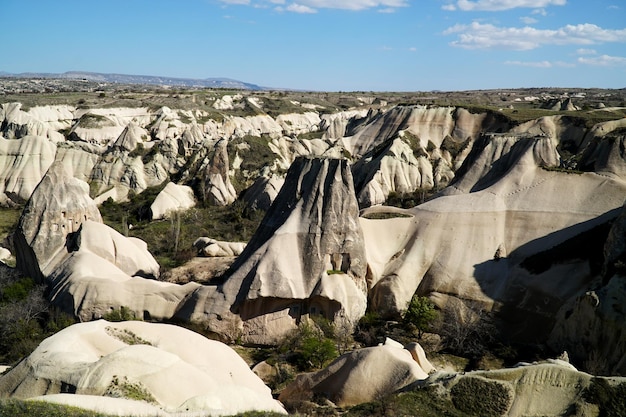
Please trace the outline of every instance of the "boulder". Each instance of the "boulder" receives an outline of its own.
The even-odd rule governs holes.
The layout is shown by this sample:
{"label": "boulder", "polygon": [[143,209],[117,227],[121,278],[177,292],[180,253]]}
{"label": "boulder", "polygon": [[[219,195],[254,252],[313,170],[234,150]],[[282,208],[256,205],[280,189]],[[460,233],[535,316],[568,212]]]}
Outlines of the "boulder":
{"label": "boulder", "polygon": [[253,343],[274,343],[294,328],[301,318],[320,314],[332,321],[354,324],[364,314],[366,305],[365,256],[362,234],[358,220],[358,205],[356,201],[349,164],[346,160],[297,158],[287,174],[285,184],[253,237],[220,287],[201,287],[181,308],[178,314],[181,318],[204,323],[217,333],[227,338],[240,338]]}
{"label": "boulder", "polygon": [[171,182],[170,181],[160,193],[159,193],[150,207],[153,220],[167,218],[171,212],[175,211],[184,210],[194,207],[196,203],[193,191],[190,186],[181,185]]}
{"label": "boulder", "polygon": [[147,244],[138,238],[126,237],[104,224],[88,220],[82,223],[78,231],[73,235],[70,243],[72,251],[87,252],[94,254],[110,262],[129,276],[138,276],[155,279],[159,277],[159,265],[147,248]]}
{"label": "boulder", "polygon": [[173,317],[180,303],[193,291],[198,288],[198,284],[194,283],[180,285],[148,279],[141,276],[132,276],[122,270],[110,261],[87,250],[79,250],[70,254],[66,259],[55,268],[48,278],[49,298],[52,304],[84,321],[101,318],[114,310],[118,311],[124,308],[135,317],[147,320],[166,320]]}
{"label": "boulder", "polygon": [[40,281],[54,270],[60,261],[68,255],[66,244],[69,235],[79,230],[82,223],[91,220],[95,222],[103,222],[95,202],[89,196],[89,186],[85,182],[69,176],[60,162],[55,162],[48,170],[45,175],[32,194],[20,218],[17,229],[14,235],[14,244],[17,261],[17,267],[26,274]]}
{"label": "boulder", "polygon": [[[285,403],[300,401],[310,401],[315,396],[322,395],[339,407],[352,406],[359,404],[378,400],[417,381],[426,379],[429,375],[413,358],[411,352],[398,343],[388,339],[386,343],[378,346],[359,349],[342,355],[323,370],[311,373],[301,374],[280,393],[279,400]],[[431,370],[434,369],[425,358],[421,362]]]}
{"label": "boulder", "polygon": [[196,249],[199,256],[214,257],[233,257],[238,256],[242,253],[246,246],[246,242],[231,242],[219,241],[206,237],[199,237],[193,244],[194,248]]}
{"label": "boulder", "polygon": [[272,398],[271,391],[248,367],[235,351],[223,344],[177,326],[136,321],[112,323],[101,320],[73,325],[44,340],[35,351],[6,374],[0,377],[0,397],[41,400],[73,405],[107,414],[138,415],[179,415],[183,413],[195,413],[211,415],[231,415],[254,411],[286,413],[280,404]]}

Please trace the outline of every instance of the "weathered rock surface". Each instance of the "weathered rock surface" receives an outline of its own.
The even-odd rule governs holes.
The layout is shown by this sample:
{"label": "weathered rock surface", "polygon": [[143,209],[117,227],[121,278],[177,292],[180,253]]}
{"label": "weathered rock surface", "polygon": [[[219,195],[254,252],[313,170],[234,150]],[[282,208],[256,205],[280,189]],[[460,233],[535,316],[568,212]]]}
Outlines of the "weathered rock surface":
{"label": "weathered rock surface", "polygon": [[170,181],[160,193],[159,193],[150,207],[152,214],[152,219],[160,219],[167,218],[171,212],[175,211],[184,210],[194,207],[196,203],[193,191],[190,186],[181,185],[171,182]]}
{"label": "weathered rock surface", "polygon": [[146,243],[135,237],[125,237],[107,225],[88,220],[81,224],[79,229],[68,243],[73,251],[92,253],[110,262],[130,276],[138,276],[155,279],[159,277],[159,265],[148,250]]}
{"label": "weathered rock surface", "polygon": [[246,246],[246,242],[231,242],[219,241],[206,237],[200,237],[194,242],[193,246],[197,251],[199,256],[216,257],[229,257],[238,256],[242,253]]}
{"label": "weathered rock surface", "polygon": [[272,175],[270,176],[262,176],[258,177],[251,187],[246,190],[241,197],[243,201],[245,201],[248,207],[253,210],[260,210],[267,211],[275,199],[283,185],[285,180],[284,178],[276,175]]}
{"label": "weathered rock surface", "polygon": [[364,314],[366,305],[365,256],[362,235],[358,221],[358,205],[355,197],[350,169],[346,160],[298,158],[288,172],[285,184],[253,237],[232,268],[232,272],[219,287],[204,287],[197,290],[177,314],[183,318],[204,323],[217,333],[232,338],[239,336],[252,343],[273,343],[295,327],[300,318],[312,314],[320,314],[333,321],[346,321],[353,324]]}
{"label": "weathered rock surface", "polygon": [[205,199],[212,204],[223,206],[233,203],[237,196],[236,192],[230,181],[229,172],[229,162],[227,150],[227,140],[221,140],[215,144],[214,153],[210,161],[205,170],[203,187]]}
{"label": "weathered rock surface", "polygon": [[367,154],[354,165],[353,172],[358,201],[361,207],[367,207],[384,203],[391,192],[404,193],[410,193],[420,189],[428,190],[434,188],[433,168],[425,153],[416,157],[414,152],[409,145],[400,138],[396,138]]}
{"label": "weathered rock surface", "polygon": [[[228,346],[177,326],[136,321],[113,323],[100,320],[94,322],[77,324],[63,330],[43,341],[33,353],[8,373],[0,377],[0,396],[24,399],[35,398],[59,403],[70,404],[108,414],[137,415],[175,415],[179,413],[198,413],[214,415],[230,415],[251,411],[267,411],[286,413],[281,405],[272,398],[270,389],[250,370],[245,362]],[[139,393],[144,397],[140,400],[129,398]],[[107,398],[104,402],[95,398]]]}
{"label": "weathered rock surface", "polygon": [[0,193],[6,195],[12,202],[22,203],[28,200],[39,182],[55,159],[56,145],[43,136],[26,136],[19,139],[5,139],[0,136]]}
{"label": "weathered rock surface", "polygon": [[[534,417],[570,415],[593,416],[603,415],[599,410],[614,410],[610,402],[619,395],[620,388],[626,382],[626,378],[605,378],[597,377],[578,371],[568,363],[558,360],[550,360],[546,362],[523,365],[513,368],[489,371],[477,371],[460,374],[437,373],[422,381],[415,383],[415,387],[437,387],[437,392],[442,392],[449,396],[457,409],[470,415],[519,417],[524,416]],[[600,391],[606,395],[596,395]]]}
{"label": "weathered rock surface", "polygon": [[68,253],[66,246],[68,235],[78,231],[82,223],[88,220],[103,222],[95,202],[89,196],[89,186],[85,182],[69,176],[61,163],[56,162],[49,169],[32,194],[21,216],[14,238],[17,262],[17,267],[36,280],[42,281],[44,277],[51,273],[58,264]]}
{"label": "weathered rock surface", "polygon": [[[586,260],[567,256],[568,262],[549,261],[546,267],[537,265],[537,257],[548,256],[551,249],[589,231],[616,216],[616,208],[621,206],[626,190],[625,181],[593,173],[575,174],[547,170],[540,167],[559,165],[554,141],[547,137],[502,136],[486,137],[478,141],[459,172],[459,178],[438,197],[413,209],[395,212],[411,216],[377,220],[361,218],[366,243],[370,276],[370,308],[396,314],[405,308],[414,293],[428,294],[443,307],[448,296],[483,301],[488,307],[505,305],[504,313],[516,323],[518,334],[525,331],[524,323],[536,323],[531,332],[537,337],[546,337],[552,326],[555,314],[567,299],[587,288],[593,275]],[[374,207],[365,212],[370,213],[395,210]]]}
{"label": "weathered rock surface", "polygon": [[301,374],[280,393],[279,400],[285,403],[296,401],[310,401],[315,396],[322,395],[340,407],[356,405],[362,403],[374,401],[399,390],[419,380],[427,379],[429,373],[423,368],[434,369],[424,357],[421,365],[413,359],[411,352],[398,343],[388,339],[384,345],[359,349],[342,355],[323,370],[312,373]]}

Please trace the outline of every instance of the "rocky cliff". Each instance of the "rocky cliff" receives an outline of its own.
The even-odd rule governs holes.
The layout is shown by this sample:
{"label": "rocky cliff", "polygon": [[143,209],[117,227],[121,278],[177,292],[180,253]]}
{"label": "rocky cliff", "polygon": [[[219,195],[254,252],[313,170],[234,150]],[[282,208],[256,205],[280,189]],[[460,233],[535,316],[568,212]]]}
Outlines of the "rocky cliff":
{"label": "rocky cliff", "polygon": [[202,322],[214,331],[231,338],[239,337],[251,343],[273,343],[295,327],[303,317],[319,315],[338,323],[354,324],[365,312],[367,292],[365,279],[366,267],[363,239],[358,220],[358,206],[355,196],[349,164],[346,160],[322,158],[316,159],[302,157],[296,159],[288,172],[283,186],[254,236],[233,265],[224,282],[216,288],[206,287],[199,288],[180,309],[178,316],[187,320]]}

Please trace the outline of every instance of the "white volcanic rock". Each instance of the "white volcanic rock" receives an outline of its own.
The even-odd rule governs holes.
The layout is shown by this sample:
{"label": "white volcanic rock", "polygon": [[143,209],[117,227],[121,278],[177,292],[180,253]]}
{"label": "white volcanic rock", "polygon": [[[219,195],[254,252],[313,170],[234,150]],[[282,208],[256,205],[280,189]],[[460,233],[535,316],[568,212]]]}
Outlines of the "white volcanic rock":
{"label": "white volcanic rock", "polygon": [[320,139],[314,139],[313,140],[292,138],[283,136],[272,140],[268,144],[269,148],[280,158],[276,160],[276,166],[280,169],[287,170],[296,158],[300,156],[342,158],[342,148],[328,141]]}
{"label": "white volcanic rock", "polygon": [[259,137],[262,135],[268,135],[271,137],[278,137],[282,134],[283,130],[281,125],[269,115],[257,115],[245,117],[230,117],[225,119],[221,126],[215,126],[213,134],[214,137],[243,137],[247,135]]}
{"label": "white volcanic rock", "polygon": [[215,205],[224,206],[234,202],[237,197],[236,192],[230,181],[229,172],[229,164],[226,140],[220,140],[215,146],[214,154],[205,169],[202,186],[206,200]]}
{"label": "white volcanic rock", "polygon": [[446,137],[450,137],[455,141],[460,142],[477,137],[483,131],[493,131],[510,128],[506,122],[484,114],[471,114],[465,110],[452,107],[398,106],[375,117],[351,136],[343,139],[344,144],[353,156],[358,157],[362,156],[376,147],[397,135],[399,131],[405,130],[418,138],[420,147],[427,150],[429,141],[438,149]]}
{"label": "white volcanic rock", "polygon": [[[123,306],[137,317],[147,320],[166,320],[173,316],[178,306],[186,296],[199,286],[194,283],[180,285],[153,280],[138,276],[130,276],[108,260],[87,250],[80,250],[71,253],[50,275],[48,279],[50,290],[49,298],[52,304],[79,317],[82,322],[100,318],[113,310],[120,310]],[[130,240],[127,244],[134,244]]]}
{"label": "white volcanic rock", "polygon": [[306,112],[301,114],[297,113],[281,114],[276,117],[276,121],[282,128],[285,135],[308,133],[319,130],[319,126],[321,122],[320,115],[316,112]]}
{"label": "white volcanic rock", "polygon": [[200,237],[192,244],[200,256],[215,257],[231,257],[238,256],[242,253],[246,246],[246,242],[233,242],[219,241],[206,237]]}
{"label": "white volcanic rock", "polygon": [[152,214],[152,219],[158,219],[167,218],[172,211],[185,210],[194,207],[196,203],[193,191],[190,186],[180,185],[170,182],[166,186],[157,196],[150,207]]}
{"label": "white volcanic rock", "polygon": [[62,164],[69,176],[88,182],[92,177],[92,172],[94,167],[106,149],[99,146],[77,141],[65,141],[57,144],[55,160]]}
{"label": "white volcanic rock", "polygon": [[[524,262],[529,257],[547,250],[602,223],[615,216],[611,211],[622,205],[626,189],[626,182],[593,173],[575,174],[545,170],[539,166],[559,165],[554,141],[548,138],[524,138],[503,135],[486,137],[477,144],[460,172],[460,178],[442,192],[441,196],[409,210],[369,209],[364,214],[380,211],[401,213],[413,217],[376,220],[361,218],[366,243],[372,288],[370,292],[371,309],[397,314],[405,309],[414,293],[429,294],[443,308],[447,300],[444,295],[483,301],[489,308],[494,302],[543,317],[541,324],[550,327],[551,319],[564,301],[586,287],[589,271],[585,261],[558,264],[541,273],[531,272]],[[536,335],[542,329],[534,328]]]}
{"label": "white volcanic rock", "polygon": [[[378,400],[415,382],[428,378],[428,372],[413,359],[411,352],[398,343],[388,339],[384,345],[359,349],[342,355],[323,370],[313,373],[301,374],[280,393],[279,400],[284,402],[312,400],[314,396],[322,395],[340,407],[350,406]],[[425,358],[421,362],[430,370],[435,370]]]}
{"label": "white volcanic rock", "polygon": [[106,146],[120,136],[129,123],[133,122],[140,127],[149,124],[152,116],[147,108],[94,108],[85,110],[77,110],[75,116],[77,120],[70,132],[70,138],[87,142]]}
{"label": "white volcanic rock", "polygon": [[234,95],[225,95],[218,99],[213,103],[213,108],[220,110],[232,110],[238,107],[242,107],[244,105],[241,102],[244,96],[240,94],[236,94]]}
{"label": "white volcanic rock", "polygon": [[78,231],[82,223],[88,220],[102,222],[100,214],[95,203],[89,196],[89,186],[85,182],[69,176],[60,162],[55,162],[48,170],[45,175],[32,194],[22,214],[14,238],[17,262],[17,267],[36,280],[43,280],[68,253],[65,247],[68,234]]}
{"label": "white volcanic rock", "polygon": [[362,236],[358,221],[358,205],[355,198],[350,169],[346,160],[297,158],[288,173],[285,184],[253,237],[233,266],[224,283],[217,287],[203,287],[197,290],[180,309],[176,316],[189,320],[201,322],[225,338],[238,338],[253,343],[274,343],[293,329],[300,318],[313,314],[321,314],[332,321],[352,325],[364,314],[366,305],[365,258]]}
{"label": "white volcanic rock", "polygon": [[430,189],[434,188],[433,168],[425,154],[416,157],[410,146],[399,137],[387,143],[385,147],[378,147],[372,152],[367,154],[354,165],[353,172],[358,201],[361,207],[367,207],[384,203],[391,192],[402,193],[410,193],[420,189]]}
{"label": "white volcanic rock", "polygon": [[25,136],[39,136],[48,137],[49,129],[47,125],[21,109],[22,103],[5,103],[0,106],[0,125],[3,127],[1,132],[4,137],[11,139],[21,138]]}
{"label": "white volcanic rock", "polygon": [[33,191],[55,159],[56,145],[44,137],[38,136],[26,136],[19,139],[5,139],[0,137],[0,192],[5,194],[15,202],[23,202],[29,199]]}
{"label": "white volcanic rock", "polygon": [[153,137],[162,141],[166,139],[174,139],[182,135],[186,128],[186,126],[182,122],[179,115],[176,111],[164,106],[162,107],[155,113],[156,119],[152,124],[150,131]]}
{"label": "white volcanic rock", "polygon": [[[32,354],[0,379],[0,393],[21,399],[34,399],[72,405],[108,414],[131,415],[160,415],[165,416],[198,413],[210,415],[231,415],[251,411],[268,411],[286,414],[281,405],[272,398],[270,389],[250,370],[245,362],[228,346],[177,326],[136,321],[115,323],[101,320],[73,325],[44,340]],[[132,392],[144,391],[145,401],[129,399]]]}
{"label": "white volcanic rock", "polygon": [[6,260],[10,259],[12,255],[9,249],[2,247],[0,247],[0,262],[6,261]]}
{"label": "white volcanic rock", "polygon": [[81,252],[90,252],[110,262],[127,274],[131,276],[139,276],[151,278],[158,278],[159,274],[159,265],[147,249],[147,244],[139,239],[126,237],[122,235],[110,227],[106,225],[89,220],[82,223],[71,244],[74,250]]}
{"label": "white volcanic rock", "polygon": [[274,175],[266,176],[262,175],[257,178],[252,186],[245,190],[241,198],[251,209],[255,210],[259,209],[265,211],[267,211],[275,199],[283,185],[285,180],[282,176]]}
{"label": "white volcanic rock", "polygon": [[597,377],[577,370],[568,363],[560,360],[549,360],[545,362],[534,363],[507,369],[466,372],[459,374],[453,374],[441,372],[433,375],[426,381],[420,381],[415,384],[416,389],[429,388],[450,398],[456,408],[470,415],[519,417],[526,416],[556,416],[567,415],[573,410],[579,410],[580,415],[599,416],[599,406],[605,410],[611,406],[606,398],[592,398],[586,394],[600,386],[610,395],[618,395],[619,386],[626,382],[626,378],[612,377]]}
{"label": "white volcanic rock", "polygon": [[324,132],[323,137],[325,139],[339,139],[346,136],[347,130],[349,123],[356,119],[361,119],[366,117],[368,113],[368,110],[350,110],[340,112],[321,115],[320,130]]}
{"label": "white volcanic rock", "polygon": [[130,152],[136,149],[139,144],[147,140],[149,136],[147,131],[139,126],[135,122],[130,122],[124,129],[120,135],[115,141],[112,145],[112,147],[120,150]]}

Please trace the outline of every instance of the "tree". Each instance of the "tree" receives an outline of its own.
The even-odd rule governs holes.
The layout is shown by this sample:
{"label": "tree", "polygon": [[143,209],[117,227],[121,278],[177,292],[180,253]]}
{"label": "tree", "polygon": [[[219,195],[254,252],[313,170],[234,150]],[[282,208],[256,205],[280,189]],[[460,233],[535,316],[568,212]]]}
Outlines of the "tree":
{"label": "tree", "polygon": [[428,297],[414,295],[411,300],[403,318],[406,323],[414,325],[418,331],[418,338],[421,339],[424,332],[429,330],[432,323],[434,322],[438,315],[434,305]]}

